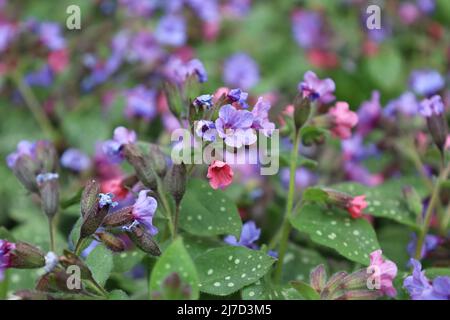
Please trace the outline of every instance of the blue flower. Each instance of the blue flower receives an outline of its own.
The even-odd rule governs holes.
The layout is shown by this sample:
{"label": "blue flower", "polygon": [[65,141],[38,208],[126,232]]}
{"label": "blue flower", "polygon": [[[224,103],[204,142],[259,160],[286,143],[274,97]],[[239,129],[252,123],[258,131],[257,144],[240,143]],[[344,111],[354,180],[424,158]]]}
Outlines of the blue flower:
{"label": "blue flower", "polygon": [[[433,235],[426,235],[421,251],[421,259],[425,257],[429,252],[434,250],[439,244],[441,239],[437,236]],[[416,252],[417,240],[417,235],[413,232],[411,236],[411,241],[408,243],[407,250],[410,256],[412,257],[414,256]]]}
{"label": "blue flower", "polygon": [[176,47],[184,45],[186,41],[186,24],[183,17],[174,15],[168,15],[161,18],[159,22],[155,32],[155,36],[157,40],[160,44],[173,46]]}
{"label": "blue flower", "polygon": [[251,221],[247,221],[249,222],[244,223],[242,228],[241,235],[239,241],[237,240],[235,236],[230,235],[225,237],[224,241],[230,245],[239,246],[243,246],[252,249],[258,249],[258,247],[255,243],[260,237],[261,233],[261,229],[257,228],[255,222]]}
{"label": "blue flower", "polygon": [[224,64],[223,79],[226,84],[230,86],[242,88],[243,90],[247,90],[253,87],[258,83],[260,78],[258,65],[248,54],[244,53],[236,53],[227,59]]}
{"label": "blue flower", "polygon": [[243,91],[239,88],[235,88],[237,89],[231,89],[227,95],[228,99],[232,102],[237,102],[242,108],[247,109],[248,107],[247,101],[248,95],[248,93]]}
{"label": "blue flower", "polygon": [[12,169],[14,168],[17,161],[20,157],[25,156],[29,157],[33,159],[36,155],[36,144],[37,143],[24,140],[18,143],[16,151],[8,155],[6,160],[9,168]]}
{"label": "blue flower", "polygon": [[102,143],[102,149],[104,153],[108,158],[111,163],[117,163],[121,162],[124,158],[122,151],[122,147],[126,144],[134,144],[137,140],[137,136],[135,131],[126,129],[125,127],[117,127],[114,131],[113,140],[108,140]]}
{"label": "blue flower", "polygon": [[396,99],[390,100],[386,106],[383,110],[383,114],[388,117],[392,117],[398,114],[402,114],[408,116],[413,116],[417,115],[419,108],[419,104],[415,96],[412,92],[408,91]]}
{"label": "blue flower", "polygon": [[103,193],[99,193],[98,198],[99,196],[99,207],[102,208],[107,205],[109,205],[112,207],[114,207],[118,205],[118,202],[112,201],[113,197],[114,199],[114,194],[110,193],[105,194]]}
{"label": "blue flower", "polygon": [[208,110],[209,109],[213,106],[213,100],[212,102],[213,96],[209,94],[203,94],[205,95],[198,96],[198,97],[194,99],[193,104],[197,107],[201,107],[205,106]]}
{"label": "blue flower", "polygon": [[60,161],[62,166],[76,172],[81,172],[87,170],[91,165],[91,161],[88,155],[87,155],[78,149],[72,148],[68,148],[62,155]]}
{"label": "blue flower", "polygon": [[423,69],[419,70],[416,70],[411,73],[409,81],[410,88],[416,93],[420,95],[427,96],[431,95],[436,93],[444,87],[445,83],[445,79],[440,75],[438,71],[430,69]]}
{"label": "blue flower", "polygon": [[251,127],[253,123],[254,117],[252,113],[246,110],[238,110],[231,105],[224,105],[219,111],[219,118],[214,122],[219,136],[225,140],[225,144],[231,147],[241,148],[244,145],[250,145],[256,142],[257,138],[256,135]]}
{"label": "blue flower", "polygon": [[411,276],[406,277],[403,283],[404,288],[408,291],[410,295],[412,300],[450,300],[450,277],[444,276],[440,276],[435,278],[432,283],[425,275],[425,272],[421,270],[422,268],[421,263],[414,259],[410,259],[410,263],[413,267],[413,272]]}
{"label": "blue flower", "polygon": [[425,99],[420,102],[419,111],[421,115],[427,118],[434,116],[432,115],[438,116],[444,113],[444,105],[440,96],[438,95],[434,95],[429,99]]}
{"label": "blue flower", "polygon": [[44,22],[39,25],[38,29],[38,33],[39,37],[43,44],[53,51],[64,49],[66,44],[64,37],[63,38],[61,28],[58,23],[50,22]]}
{"label": "blue flower", "polygon": [[151,120],[157,115],[156,100],[157,94],[155,90],[151,89],[147,89],[144,85],[140,85],[128,91],[125,94],[126,100],[125,115],[129,118],[141,118],[147,121]]}
{"label": "blue flower", "polygon": [[156,199],[150,196],[147,196],[149,190],[143,190],[139,192],[138,198],[133,206],[132,214],[136,222],[141,224],[145,226],[145,227],[151,235],[157,234],[158,230],[155,226],[153,226],[152,220],[157,208],[157,203]]}

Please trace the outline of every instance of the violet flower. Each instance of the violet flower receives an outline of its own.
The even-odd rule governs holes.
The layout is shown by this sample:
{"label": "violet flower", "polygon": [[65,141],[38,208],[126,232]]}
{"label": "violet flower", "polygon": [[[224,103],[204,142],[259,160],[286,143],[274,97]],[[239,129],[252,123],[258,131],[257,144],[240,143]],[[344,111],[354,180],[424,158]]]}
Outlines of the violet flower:
{"label": "violet flower", "polygon": [[413,116],[417,115],[419,108],[419,104],[415,96],[412,92],[408,91],[396,99],[390,100],[386,106],[383,110],[384,116],[389,117],[394,117],[395,115],[402,114],[408,116]]}
{"label": "violet flower", "polygon": [[246,109],[248,108],[248,104],[247,103],[248,93],[243,91],[239,88],[235,88],[237,89],[232,89],[228,92],[227,97],[230,101],[234,103],[235,102],[239,104],[242,108]]}
{"label": "violet flower", "polygon": [[91,165],[91,161],[88,155],[87,155],[78,149],[72,148],[68,148],[62,155],[60,160],[62,167],[69,169],[76,172],[80,172],[88,170]]}
{"label": "violet flower", "polygon": [[144,85],[140,85],[136,87],[125,92],[126,103],[125,112],[126,117],[130,119],[135,118],[139,118],[143,119],[147,122],[151,120],[156,116],[157,112],[156,101],[157,95],[156,91],[152,89],[147,89]]}
{"label": "violet flower", "polygon": [[444,77],[440,75],[438,71],[431,69],[423,69],[419,70],[416,70],[411,73],[409,80],[409,85],[411,89],[417,94],[425,96],[429,96],[436,93],[444,87],[445,81]]}
{"label": "violet flower", "polygon": [[335,90],[335,84],[333,80],[329,78],[324,79],[320,80],[315,73],[311,71],[307,71],[304,75],[304,80],[298,84],[298,90],[302,93],[304,98],[308,98],[312,101],[318,100],[323,103],[327,103],[333,101],[335,98],[333,94]]}
{"label": "violet flower", "polygon": [[135,220],[134,224],[135,223],[139,223],[143,225],[148,231],[152,235],[157,234],[158,230],[153,224],[152,221],[157,208],[157,203],[156,199],[150,196],[147,196],[149,189],[140,191],[137,199],[134,205],[133,204],[132,214]]}
{"label": "violet flower", "polygon": [[27,156],[33,159],[36,155],[36,144],[37,143],[24,140],[23,140],[18,143],[16,151],[8,155],[6,161],[9,168],[12,169],[15,167],[16,162],[19,158],[23,156]]}
{"label": "violet flower", "polygon": [[16,37],[17,35],[17,28],[13,25],[7,22],[1,21],[0,19],[0,53],[1,53],[7,49],[8,47]]}
{"label": "violet flower", "polygon": [[198,97],[194,99],[193,104],[198,108],[203,107],[207,107],[205,108],[210,109],[213,105],[213,96],[209,94],[203,94],[205,95],[198,96]]}
{"label": "violet flower", "polygon": [[244,53],[236,53],[227,59],[224,64],[223,79],[226,84],[232,87],[238,87],[247,90],[255,86],[259,81],[259,68],[257,64],[248,54]]}
{"label": "violet flower", "polygon": [[167,45],[177,47],[184,45],[187,37],[186,32],[186,22],[182,16],[168,15],[161,18],[159,22],[155,32],[155,36],[158,42],[163,45]]}
{"label": "violet flower", "polygon": [[0,240],[0,282],[3,281],[4,277],[4,273],[6,269],[10,267],[11,261],[11,253],[15,248],[15,244],[7,241],[5,240]]}
{"label": "violet flower", "polygon": [[442,101],[442,98],[438,95],[434,95],[429,99],[425,99],[420,102],[419,109],[420,114],[424,117],[429,118],[433,116],[439,116],[443,114],[444,110],[444,105]]}
{"label": "violet flower", "polygon": [[235,236],[231,235],[225,236],[224,240],[227,244],[235,246],[241,246],[256,250],[258,247],[255,242],[260,238],[261,233],[261,229],[257,228],[255,222],[251,221],[247,221],[249,222],[244,223],[242,227],[241,235],[239,241],[237,240]]}
{"label": "violet flower", "polygon": [[215,128],[215,124],[213,121],[201,120],[195,123],[195,131],[197,136],[203,139],[203,140],[212,142],[216,140],[217,135],[217,131]]}
{"label": "violet flower", "polygon": [[177,58],[171,58],[164,67],[163,71],[168,78],[173,82],[179,85],[183,85],[187,80],[190,76],[195,76],[200,83],[206,82],[208,78],[206,70],[200,60],[196,59],[191,60],[185,63],[181,59]]}
{"label": "violet flower", "polygon": [[[139,61],[146,64],[152,64],[164,55],[154,36],[151,32],[145,31],[140,31],[133,36],[130,41],[130,45],[129,52],[127,56],[129,61]],[[126,39],[120,39],[120,38],[116,41],[126,41]],[[118,45],[122,46],[120,43]]]}
{"label": "violet flower", "polygon": [[410,263],[413,267],[413,273],[409,276],[404,279],[403,286],[409,293],[412,300],[450,300],[450,277],[446,276],[441,276],[437,277],[431,282],[425,275],[420,262],[414,259],[410,259]]}
{"label": "violet flower", "polygon": [[126,129],[125,127],[117,127],[114,131],[113,138],[112,140],[108,140],[103,143],[102,147],[103,153],[107,156],[111,163],[116,163],[121,162],[124,158],[122,151],[122,146],[126,144],[134,144],[137,140],[137,136],[135,131]]}
{"label": "violet flower", "polygon": [[292,18],[292,31],[294,35],[294,38],[298,45],[303,48],[308,49],[316,47],[320,47],[327,43],[328,40],[324,32],[324,22],[322,17],[319,12],[314,11],[302,10],[298,10],[293,13]]}
{"label": "violet flower", "polygon": [[359,134],[365,135],[371,132],[375,126],[380,117],[382,112],[382,108],[380,102],[380,95],[378,91],[373,91],[372,94],[371,99],[362,103],[357,112],[358,118],[358,126],[357,130]]}
{"label": "violet flower", "polygon": [[[440,243],[440,239],[438,236],[432,235],[426,235],[422,246],[420,259],[424,258],[427,254],[435,249]],[[407,246],[407,250],[410,256],[410,257],[414,257],[416,252],[417,242],[417,235],[414,233],[411,234],[411,239]]]}
{"label": "violet flower", "polygon": [[41,22],[38,27],[38,33],[39,37],[43,44],[53,51],[64,49],[66,45],[64,37],[62,35],[62,31],[60,26],[58,23],[50,22]]}
{"label": "violet flower", "polygon": [[36,71],[25,75],[25,82],[30,86],[37,86],[46,88],[50,87],[53,83],[54,79],[54,75],[49,65],[45,64],[43,67]]}
{"label": "violet flower", "polygon": [[253,122],[251,126],[253,129],[262,131],[262,132],[266,137],[270,137],[275,129],[275,124],[269,120],[269,111],[271,107],[270,102],[261,97],[260,96],[257,102],[252,110],[253,118]]}
{"label": "violet flower", "polygon": [[254,117],[252,113],[246,110],[238,110],[231,105],[223,105],[219,111],[219,118],[214,122],[219,136],[225,140],[225,144],[231,147],[241,148],[244,145],[250,145],[256,142],[257,137],[252,128]]}

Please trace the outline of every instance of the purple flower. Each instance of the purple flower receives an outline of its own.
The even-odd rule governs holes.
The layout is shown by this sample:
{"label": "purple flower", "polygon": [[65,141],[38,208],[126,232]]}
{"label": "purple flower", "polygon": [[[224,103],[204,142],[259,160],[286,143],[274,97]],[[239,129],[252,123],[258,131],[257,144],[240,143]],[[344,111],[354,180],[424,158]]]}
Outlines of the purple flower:
{"label": "purple flower", "polygon": [[218,1],[216,0],[210,0],[206,1],[202,0],[186,0],[186,2],[193,10],[200,19],[206,22],[211,22],[218,21],[220,17]]}
{"label": "purple flower", "polygon": [[420,70],[416,70],[411,73],[409,81],[409,85],[412,90],[416,93],[420,95],[427,96],[434,94],[443,88],[445,84],[445,79],[436,70],[428,69],[422,69]]}
{"label": "purple flower", "polygon": [[172,15],[168,15],[161,18],[159,22],[155,32],[155,36],[159,43],[163,45],[167,45],[176,47],[184,45],[186,41],[186,24],[184,18],[180,16]]}
{"label": "purple flower", "polygon": [[146,121],[150,121],[155,117],[157,113],[156,102],[157,95],[156,91],[152,89],[147,89],[143,84],[125,92],[126,101],[125,114],[128,118],[141,118]]}
{"label": "purple flower", "polygon": [[295,11],[292,17],[292,30],[294,35],[294,39],[300,47],[307,49],[323,46],[327,41],[326,36],[324,32],[324,22],[322,17],[319,12],[303,10]]}
{"label": "purple flower", "polygon": [[4,278],[4,274],[5,270],[11,266],[11,253],[15,248],[15,244],[7,241],[5,240],[0,240],[0,283]]}
{"label": "purple flower", "polygon": [[150,16],[156,8],[157,4],[157,1],[145,0],[119,0],[119,4],[126,7],[129,15],[137,16],[146,17]]}
{"label": "purple flower", "polygon": [[226,6],[227,11],[231,12],[231,14],[237,17],[243,17],[247,15],[250,11],[251,4],[251,0],[229,0]]}
{"label": "purple flower", "polygon": [[417,5],[421,11],[428,14],[432,13],[435,9],[436,4],[435,1],[436,0],[416,0]]}
{"label": "purple flower", "polygon": [[18,159],[23,156],[27,156],[31,158],[35,158],[36,152],[35,154],[36,148],[36,144],[37,143],[24,140],[18,143],[16,151],[8,155],[6,161],[7,159],[7,164],[10,169],[13,169]]}
{"label": "purple flower", "polygon": [[[158,60],[163,54],[161,49],[152,33],[145,31],[140,31],[133,37],[130,44],[130,48],[128,58],[132,61],[139,61],[147,64],[151,64]],[[125,39],[122,40],[125,41]]]}
{"label": "purple flower", "polygon": [[255,243],[260,237],[261,233],[261,229],[257,228],[255,222],[251,221],[247,221],[249,222],[244,223],[242,227],[241,235],[239,241],[237,240],[235,236],[230,235],[225,237],[224,241],[229,244],[235,246],[241,246],[256,250],[259,247]]}
{"label": "purple flower", "polygon": [[[425,240],[422,246],[421,255],[421,259],[425,257],[429,252],[434,250],[439,244],[441,239],[437,236],[433,235],[426,235]],[[410,256],[413,257],[415,256],[417,243],[417,235],[413,232],[411,236],[411,241],[408,243],[407,250]]]}
{"label": "purple flower", "polygon": [[370,132],[373,128],[380,117],[382,110],[380,103],[380,95],[378,91],[373,91],[372,94],[371,99],[362,103],[362,104],[359,108],[357,113],[358,117],[358,133],[364,135]]}
{"label": "purple flower", "polygon": [[201,120],[197,121],[195,127],[195,131],[198,137],[199,137],[206,141],[211,141],[211,142],[216,140],[217,132],[215,128],[215,124],[213,121]]}
{"label": "purple flower", "polygon": [[149,190],[143,190],[139,192],[138,198],[133,206],[132,213],[135,220],[139,223],[145,226],[151,235],[155,235],[159,230],[152,224],[152,220],[157,208],[157,202],[154,197],[147,196]]}
{"label": "purple flower", "polygon": [[371,173],[368,169],[358,162],[354,161],[346,161],[344,165],[344,171],[346,175],[347,179],[360,183],[367,186],[374,186],[378,185],[383,182],[383,176],[380,174],[375,174]]}
{"label": "purple flower", "polygon": [[266,137],[270,137],[275,129],[275,124],[269,120],[269,111],[271,107],[270,102],[266,100],[265,101],[263,97],[259,97],[257,102],[252,111],[253,117],[253,122],[251,127],[256,130],[261,130]]}
{"label": "purple flower", "polygon": [[237,110],[231,105],[224,105],[219,111],[219,118],[214,122],[219,136],[224,139],[226,144],[231,147],[241,148],[244,145],[250,145],[257,141],[256,135],[251,127],[253,123],[254,117],[252,113],[246,110]]}
{"label": "purple flower", "polygon": [[233,102],[237,102],[242,108],[247,109],[248,107],[247,101],[248,95],[248,93],[243,91],[239,88],[235,88],[237,89],[232,89],[228,92],[227,96],[230,101]]}
{"label": "purple flower", "polygon": [[419,108],[419,104],[415,96],[412,92],[408,91],[396,99],[389,101],[383,111],[383,114],[388,117],[392,117],[399,113],[408,116],[413,116],[417,115]]}
{"label": "purple flower", "polygon": [[244,53],[236,53],[227,59],[224,64],[223,79],[226,84],[230,86],[243,88],[243,90],[247,90],[255,86],[259,81],[259,68],[257,64],[248,54]]}
{"label": "purple flower", "polygon": [[91,161],[89,157],[84,153],[78,149],[72,148],[68,148],[62,155],[60,161],[62,166],[76,172],[81,172],[87,170],[91,165]]}
{"label": "purple flower", "polygon": [[357,133],[350,138],[341,141],[341,143],[343,154],[345,160],[351,160],[360,161],[365,159],[369,157],[375,156],[378,154],[378,150],[375,144],[364,145],[362,135]]}
{"label": "purple flower", "polygon": [[[295,175],[295,186],[298,188],[303,189],[316,184],[318,180],[318,176],[311,171],[305,168],[300,168],[296,170]],[[282,184],[287,188],[289,184],[290,176],[289,168],[283,168],[281,171],[281,176],[280,174]]]}
{"label": "purple flower", "polygon": [[213,96],[209,94],[204,94],[194,99],[193,103],[194,105],[195,106],[199,108],[204,106],[205,107],[208,109],[210,109],[213,105],[213,100],[212,102]]}
{"label": "purple flower", "polygon": [[17,29],[13,26],[15,25],[9,24],[10,23],[0,21],[0,53],[1,53],[7,49],[10,44],[15,38],[17,34]]}
{"label": "purple flower", "polygon": [[60,50],[65,48],[65,40],[62,35],[60,26],[58,23],[50,22],[44,22],[39,25],[38,29],[38,33],[39,37],[43,44],[53,51]]}
{"label": "purple flower", "polygon": [[30,73],[28,73],[25,77],[25,82],[30,86],[50,87],[53,83],[54,77],[53,73],[50,67],[47,64],[37,71]]}
{"label": "purple flower", "polygon": [[307,97],[312,101],[319,99],[321,102],[326,103],[330,102],[335,99],[333,93],[335,90],[335,84],[333,80],[329,78],[322,80],[319,79],[313,71],[307,71],[304,75],[304,81],[299,83],[298,90],[302,92],[303,97]]}
{"label": "purple flower", "polygon": [[189,62],[185,63],[178,58],[171,58],[165,66],[164,71],[165,75],[172,81],[180,85],[184,84],[188,78],[195,75],[200,83],[206,82],[208,78],[206,71],[203,65],[200,60],[196,59],[190,60]]}
{"label": "purple flower", "polygon": [[110,193],[105,194],[103,193],[99,193],[98,197],[99,199],[99,207],[102,208],[107,205],[109,205],[112,207],[114,207],[118,205],[118,202],[112,201],[113,197],[114,199],[114,194]]}
{"label": "purple flower", "polygon": [[450,300],[450,277],[442,276],[435,278],[431,284],[430,280],[425,276],[425,272],[421,270],[422,268],[421,263],[414,259],[410,259],[410,263],[413,267],[413,272],[411,276],[406,277],[403,283],[403,287],[408,291],[410,295],[412,300]]}
{"label": "purple flower", "polygon": [[429,99],[425,99],[420,102],[419,111],[422,116],[428,118],[433,116],[434,115],[438,116],[442,114],[444,111],[444,105],[440,96],[438,95],[434,95]]}
{"label": "purple flower", "polygon": [[135,131],[126,129],[125,127],[117,127],[114,131],[113,138],[112,140],[108,140],[103,143],[102,147],[103,153],[107,156],[111,163],[117,163],[123,161],[122,146],[126,144],[132,144],[137,141],[137,137]]}

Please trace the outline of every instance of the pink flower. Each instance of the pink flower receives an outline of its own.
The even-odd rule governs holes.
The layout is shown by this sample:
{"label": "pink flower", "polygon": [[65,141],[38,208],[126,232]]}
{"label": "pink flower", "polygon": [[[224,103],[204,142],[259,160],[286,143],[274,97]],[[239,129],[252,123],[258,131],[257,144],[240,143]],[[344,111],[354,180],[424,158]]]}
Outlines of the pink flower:
{"label": "pink flower", "polygon": [[367,203],[365,199],[365,195],[360,195],[362,196],[357,196],[355,197],[351,200],[347,209],[350,214],[352,218],[360,218],[362,215],[362,211],[367,207]]}
{"label": "pink flower", "polygon": [[395,288],[392,283],[397,274],[397,267],[395,263],[389,260],[384,260],[382,256],[382,250],[378,249],[370,254],[370,267],[374,269],[374,276],[378,276],[379,278],[380,289],[382,293],[392,297],[396,296],[397,293]]}
{"label": "pink flower", "polygon": [[337,102],[335,106],[329,110],[329,114],[332,119],[333,126],[331,130],[334,135],[342,139],[348,139],[351,135],[351,129],[357,125],[358,121],[358,117],[356,113],[350,110],[348,103],[344,102]]}
{"label": "pink flower", "polygon": [[68,65],[69,59],[68,51],[66,49],[62,49],[60,50],[52,51],[48,56],[47,60],[50,67],[53,72],[58,73],[62,72],[66,67]]}
{"label": "pink flower", "polygon": [[230,166],[226,163],[218,160],[214,160],[210,165],[208,169],[207,177],[209,180],[210,186],[214,189],[223,188],[228,186],[232,182],[234,173]]}

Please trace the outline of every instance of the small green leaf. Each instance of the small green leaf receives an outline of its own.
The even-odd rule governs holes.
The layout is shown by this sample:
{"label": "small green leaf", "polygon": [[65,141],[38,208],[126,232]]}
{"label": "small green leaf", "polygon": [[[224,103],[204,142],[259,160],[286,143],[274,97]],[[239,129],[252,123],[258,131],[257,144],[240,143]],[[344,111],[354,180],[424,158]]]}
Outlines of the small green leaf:
{"label": "small green leaf", "polygon": [[317,202],[324,202],[328,199],[328,195],[325,191],[320,188],[313,187],[309,187],[304,191],[302,200],[306,201]]}
{"label": "small green leaf", "polygon": [[380,248],[377,239],[375,232],[370,224],[364,219],[351,219],[348,213],[336,208],[330,209],[314,204],[306,204],[300,207],[298,214],[290,221],[296,229],[309,235],[314,242],[334,249],[342,255],[351,260],[365,265],[369,265],[369,257],[370,253]]}
{"label": "small green leaf", "polygon": [[112,291],[108,294],[108,300],[129,300],[129,298],[127,294],[122,290],[117,289]]}
{"label": "small green leaf", "polygon": [[194,235],[207,236],[231,234],[239,237],[241,232],[242,224],[240,217],[235,204],[227,196],[222,190],[214,190],[204,181],[197,179],[193,179],[188,184],[187,191],[181,202],[180,209],[180,226],[185,230]]}
{"label": "small green leaf", "polygon": [[304,282],[300,281],[294,281],[290,282],[291,286],[295,289],[307,300],[320,300],[320,296],[318,292],[317,292],[308,284]]}
{"label": "small green leaf", "polygon": [[182,238],[177,238],[163,253],[156,263],[152,271],[150,279],[150,288],[151,292],[158,292],[162,290],[161,286],[166,278],[173,273],[177,273],[183,282],[188,284],[191,288],[191,299],[198,299],[199,295],[199,280],[195,266],[189,254],[184,246]]}
{"label": "small green leaf", "polygon": [[244,247],[232,246],[225,246],[210,250],[196,258],[195,261],[200,279],[200,290],[207,293],[221,296],[228,295],[256,281],[265,275],[270,269],[275,260],[263,252],[249,249]]}
{"label": "small green leaf", "polygon": [[87,257],[85,262],[91,271],[94,278],[100,285],[104,285],[109,277],[113,268],[113,255],[111,251],[106,248],[103,244],[98,244]]}

